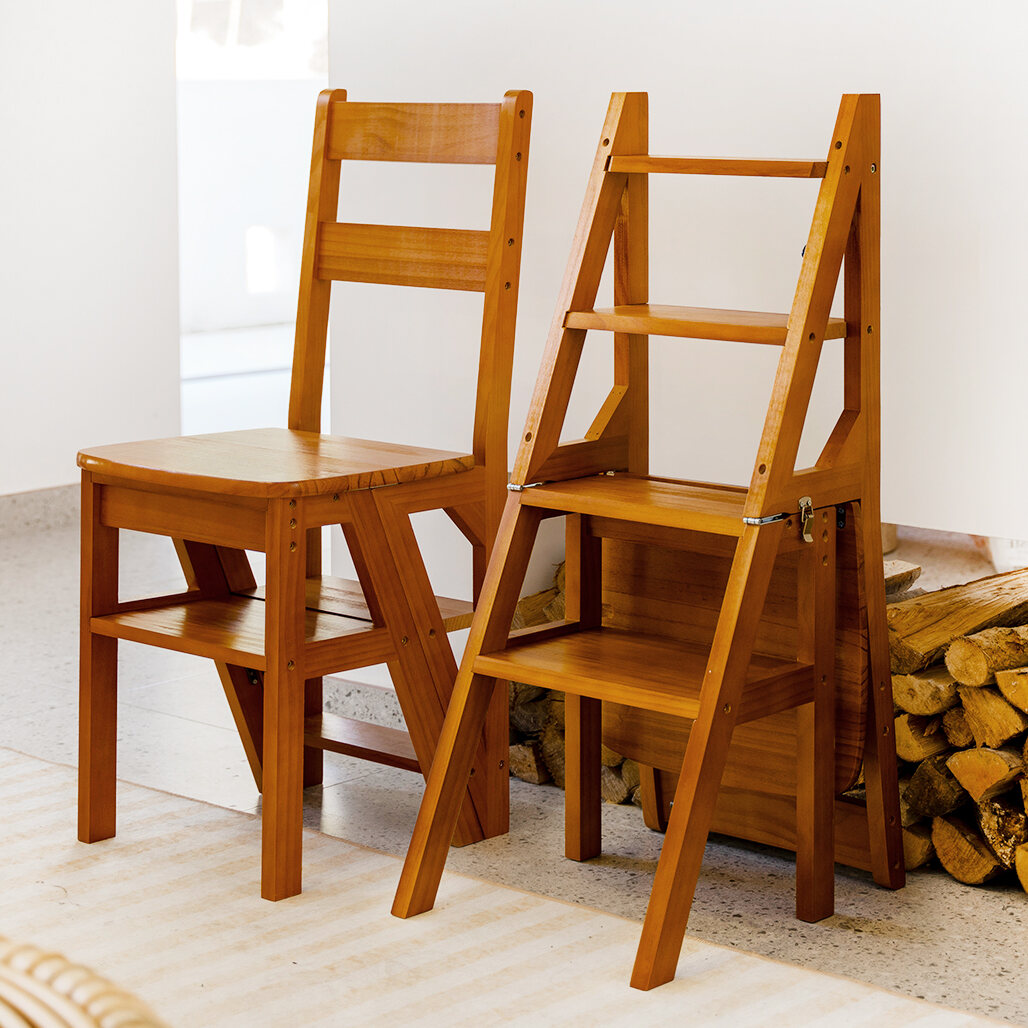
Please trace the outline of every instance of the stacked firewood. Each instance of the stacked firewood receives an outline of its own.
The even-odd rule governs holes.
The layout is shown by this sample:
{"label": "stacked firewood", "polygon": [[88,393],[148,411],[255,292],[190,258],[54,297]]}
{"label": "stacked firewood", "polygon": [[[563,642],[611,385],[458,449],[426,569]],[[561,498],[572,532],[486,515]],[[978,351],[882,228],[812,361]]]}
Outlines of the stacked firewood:
{"label": "stacked firewood", "polygon": [[[565,785],[564,693],[512,681],[510,685],[510,743],[509,766],[512,774],[534,784],[552,782],[562,789]],[[617,804],[633,802],[640,806],[639,789],[640,780],[638,764],[603,745],[601,751],[601,794],[606,801]],[[564,564],[557,567],[553,588],[522,598],[519,603],[512,627],[518,629],[564,619]]]}
{"label": "stacked firewood", "polygon": [[1028,891],[1028,780],[1024,777],[1028,752],[1028,598],[1028,569],[901,600],[887,607],[894,702],[896,706],[895,737],[900,766],[901,813],[908,850],[920,847],[919,860],[928,860],[933,853],[954,878],[975,886],[1013,871]]}
{"label": "stacked firewood", "polygon": [[[886,563],[887,608],[905,856],[908,870],[927,864],[934,856],[953,877],[968,884],[980,884],[1013,871],[1028,891],[1028,608],[1028,568],[931,593],[911,587],[921,569],[894,560]],[[510,683],[510,770],[513,775],[538,785],[550,781],[564,788],[564,693],[518,683]],[[607,802],[640,804],[638,764],[603,746],[601,788]],[[513,625],[516,629],[564,619],[564,576],[560,565],[552,588],[521,599]]]}

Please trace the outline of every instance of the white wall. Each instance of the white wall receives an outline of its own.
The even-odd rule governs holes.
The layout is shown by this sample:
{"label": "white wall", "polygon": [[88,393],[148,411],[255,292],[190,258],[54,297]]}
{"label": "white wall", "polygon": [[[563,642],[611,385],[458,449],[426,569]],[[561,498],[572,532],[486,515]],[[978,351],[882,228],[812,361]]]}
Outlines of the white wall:
{"label": "white wall", "polygon": [[[311,79],[257,81],[189,80],[178,83],[180,232],[179,243],[182,331],[186,333],[289,322],[295,320],[315,100],[323,83]],[[248,231],[256,226],[260,235],[248,246]]]}
{"label": "white wall", "polygon": [[[1028,536],[1028,466],[1023,415],[1028,377],[1028,350],[1019,316],[1026,265],[1022,236],[1028,209],[1024,187],[1028,91],[1021,48],[1026,21],[1020,5],[868,0],[857,5],[819,0],[727,0],[703,3],[525,0],[517,6],[450,0],[330,5],[330,82],[358,98],[495,100],[506,88],[532,88],[535,106],[511,435],[518,438],[610,90],[649,90],[652,152],[817,157],[825,154],[841,92],[881,92],[883,99],[883,514],[888,521],[1019,539]],[[670,179],[651,184],[651,297],[652,301],[788,311],[817,186],[806,182]],[[652,341],[653,470],[688,477],[748,482],[777,351],[679,340]],[[347,371],[365,384],[390,376],[414,392],[433,382],[448,394],[467,385],[456,355],[450,298],[423,293],[383,317],[340,303],[333,319],[336,430],[465,446],[470,429],[466,411],[447,404],[429,410],[383,406],[380,393],[348,384]],[[604,388],[610,338],[598,334],[587,345],[592,363],[571,420],[581,429]],[[829,356],[814,399],[812,437],[827,432],[840,402],[840,361]],[[361,180],[380,201],[396,189],[391,174]],[[396,332],[403,314],[425,332],[416,348]],[[458,211],[465,197],[447,193],[444,200]],[[815,456],[820,438],[810,438],[804,454]],[[365,342],[341,350],[344,334]]]}
{"label": "white wall", "polygon": [[97,5],[73,0],[0,0],[0,252],[0,494],[64,485],[78,479],[74,456],[80,445],[177,433],[179,421],[175,104],[175,0],[107,0]]}

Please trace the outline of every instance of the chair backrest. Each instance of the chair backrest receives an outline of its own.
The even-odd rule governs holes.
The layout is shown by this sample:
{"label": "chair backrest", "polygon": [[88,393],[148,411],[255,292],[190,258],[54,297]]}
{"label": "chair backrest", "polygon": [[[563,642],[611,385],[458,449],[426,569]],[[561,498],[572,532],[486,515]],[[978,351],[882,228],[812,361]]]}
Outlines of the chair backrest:
{"label": "chair backrest", "polygon": [[[344,89],[322,91],[317,106],[302,262],[289,412],[289,428],[319,432],[331,281],[336,280],[480,291],[484,299],[473,446],[474,458],[506,483],[509,404],[532,103],[531,92],[509,91],[500,104],[425,104],[348,102]],[[489,231],[341,223],[336,220],[342,160],[496,165]]]}

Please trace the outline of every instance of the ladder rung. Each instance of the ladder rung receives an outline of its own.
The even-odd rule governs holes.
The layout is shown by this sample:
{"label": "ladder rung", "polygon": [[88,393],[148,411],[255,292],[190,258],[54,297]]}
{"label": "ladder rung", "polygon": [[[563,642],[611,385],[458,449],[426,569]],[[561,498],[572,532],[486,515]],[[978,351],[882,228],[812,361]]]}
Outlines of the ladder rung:
{"label": "ladder rung", "polygon": [[629,173],[660,173],[795,178],[823,178],[827,170],[827,161],[690,157],[672,157],[649,155],[615,155],[610,158],[607,169],[612,172]]}
{"label": "ladder rung", "polygon": [[417,772],[420,767],[408,733],[402,730],[378,725],[327,713],[305,718],[305,745],[352,756],[390,766]]}
{"label": "ladder rung", "polygon": [[[698,714],[700,693],[708,658],[707,649],[668,638],[603,627],[536,641],[511,642],[504,651],[479,655],[473,664],[476,673],[532,684],[695,720]],[[813,698],[811,665],[752,654],[738,716],[741,723],[808,702]]]}
{"label": "ladder rung", "polygon": [[600,475],[543,484],[526,488],[520,494],[522,504],[556,510],[611,518],[617,520],[739,537],[744,527],[743,515],[747,494],[745,489],[654,479],[624,474]]}
{"label": "ladder rung", "polygon": [[[658,335],[745,342],[772,345],[785,345],[788,328],[788,315],[784,314],[647,304],[638,304],[586,311],[571,311],[566,315],[565,326],[569,328],[602,330],[641,335]],[[845,338],[846,324],[843,318],[829,318],[824,338]]]}

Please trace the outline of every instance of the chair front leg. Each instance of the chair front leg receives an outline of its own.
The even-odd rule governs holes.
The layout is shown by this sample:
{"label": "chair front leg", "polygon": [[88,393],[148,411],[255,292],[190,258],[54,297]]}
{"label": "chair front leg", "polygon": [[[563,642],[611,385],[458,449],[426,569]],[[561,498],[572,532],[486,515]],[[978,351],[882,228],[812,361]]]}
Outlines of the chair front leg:
{"label": "chair front leg", "polygon": [[102,486],[93,483],[91,475],[84,471],[82,479],[81,530],[80,671],[78,837],[82,842],[93,842],[115,836],[116,826],[117,651],[117,640],[92,633],[91,619],[113,611],[118,599],[119,531],[100,524],[100,497]]}
{"label": "chair front leg", "polygon": [[302,856],[303,748],[305,697],[304,654],[305,589],[305,535],[302,523],[302,501],[277,499],[269,501],[266,538],[267,574],[265,613],[265,650],[263,766],[264,789],[262,813],[262,898],[280,900],[301,892]]}

